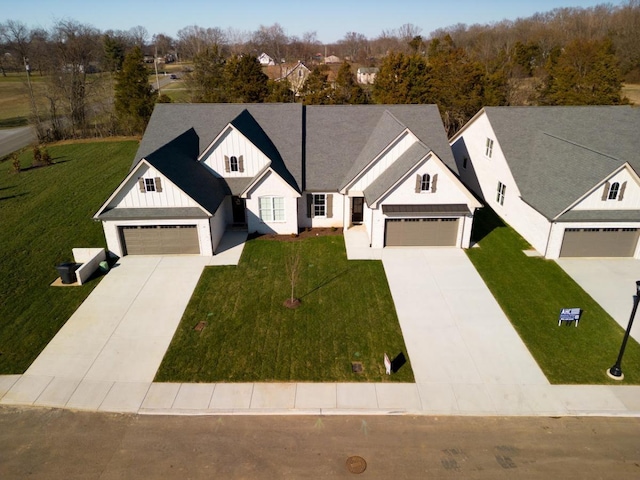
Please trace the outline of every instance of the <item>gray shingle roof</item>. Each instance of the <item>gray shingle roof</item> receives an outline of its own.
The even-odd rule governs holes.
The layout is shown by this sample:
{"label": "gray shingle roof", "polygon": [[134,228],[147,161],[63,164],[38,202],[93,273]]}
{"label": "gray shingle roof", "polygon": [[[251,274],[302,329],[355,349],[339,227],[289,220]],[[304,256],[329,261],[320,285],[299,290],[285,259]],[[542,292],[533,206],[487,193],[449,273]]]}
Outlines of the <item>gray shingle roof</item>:
{"label": "gray shingle roof", "polygon": [[548,218],[553,219],[624,163],[628,162],[636,172],[640,172],[640,109],[627,106],[590,106],[564,107],[488,107],[484,109],[507,161],[524,201]]}
{"label": "gray shingle roof", "polygon": [[[270,158],[272,168],[298,191],[337,191],[354,177],[407,128],[430,150],[434,151],[453,172],[457,171],[437,107],[433,105],[388,105],[304,106],[297,104],[157,104],[134,160],[134,166],[142,158],[158,158],[167,172],[172,168],[170,158],[179,158],[181,154],[173,149],[168,156],[167,142],[189,131],[189,142],[180,142],[186,149],[181,155],[195,158],[203,152],[228,124],[232,124]],[[226,191],[239,192],[242,184],[227,179]],[[398,164],[392,173],[397,177]],[[171,170],[172,175],[179,172]]]}
{"label": "gray shingle roof", "polygon": [[194,130],[190,129],[160,148],[144,157],[148,162],[169,179],[179,188],[213,215],[223,201],[225,196],[231,193],[224,180],[211,174],[207,167],[198,161],[193,155],[198,140]]}
{"label": "gray shingle roof", "polygon": [[121,220],[148,219],[181,219],[190,218],[197,219],[208,218],[208,216],[202,209],[195,207],[182,207],[180,208],[115,208],[105,211],[98,217],[102,220],[116,219]]}

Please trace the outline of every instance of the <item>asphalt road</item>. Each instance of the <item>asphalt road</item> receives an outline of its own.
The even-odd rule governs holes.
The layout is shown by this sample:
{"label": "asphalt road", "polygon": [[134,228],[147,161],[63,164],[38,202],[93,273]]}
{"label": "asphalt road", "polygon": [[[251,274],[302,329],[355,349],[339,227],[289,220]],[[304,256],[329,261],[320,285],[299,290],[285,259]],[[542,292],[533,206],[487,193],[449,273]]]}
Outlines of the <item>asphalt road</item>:
{"label": "asphalt road", "polygon": [[[64,410],[0,407],[0,478],[92,479],[133,478],[155,479],[242,478],[363,478],[406,479],[457,478],[472,479],[543,478],[547,479],[640,478],[640,418],[554,418],[359,416],[312,417],[308,416],[232,416],[174,417],[87,413]],[[360,455],[366,462],[366,469],[360,476],[347,469],[347,458]]]}
{"label": "asphalt road", "polygon": [[27,126],[28,127],[23,127],[8,129],[0,129],[0,158],[28,145],[36,140],[36,136],[33,127]]}

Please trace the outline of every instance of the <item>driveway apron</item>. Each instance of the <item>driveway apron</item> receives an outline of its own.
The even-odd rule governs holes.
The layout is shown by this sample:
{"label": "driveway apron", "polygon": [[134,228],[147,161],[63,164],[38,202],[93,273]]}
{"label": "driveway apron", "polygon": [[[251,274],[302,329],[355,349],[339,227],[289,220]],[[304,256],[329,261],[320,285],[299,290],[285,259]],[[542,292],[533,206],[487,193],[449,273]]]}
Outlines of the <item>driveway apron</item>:
{"label": "driveway apron", "polygon": [[25,376],[44,376],[82,380],[116,382],[151,382],[155,375],[205,265],[210,260],[206,257],[177,257],[127,256],[120,260],[72,316],[25,373]]}
{"label": "driveway apron", "polygon": [[464,252],[453,248],[388,248],[383,251],[382,259],[417,384],[434,383],[439,384],[496,385],[549,385],[547,380]]}

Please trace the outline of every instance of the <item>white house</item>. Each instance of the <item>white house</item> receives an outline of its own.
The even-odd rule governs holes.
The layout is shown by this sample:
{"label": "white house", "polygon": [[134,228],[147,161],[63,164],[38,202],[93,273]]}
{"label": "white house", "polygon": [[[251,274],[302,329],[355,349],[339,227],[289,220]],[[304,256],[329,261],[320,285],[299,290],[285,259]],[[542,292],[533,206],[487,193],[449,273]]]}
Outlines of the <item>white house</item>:
{"label": "white house", "polygon": [[265,234],[294,234],[307,227],[329,227],[348,228],[354,225],[364,225],[372,247],[415,245],[469,247],[474,210],[481,205],[456,177],[456,169],[436,105],[306,106],[296,104],[159,104],[154,111],[129,173],[93,218],[102,221],[109,250],[120,256],[128,254],[190,254],[213,255],[225,230],[231,226]]}
{"label": "white house", "polygon": [[374,84],[376,77],[379,72],[379,68],[375,67],[359,67],[357,71],[357,82],[360,84]]}
{"label": "white house", "polygon": [[572,257],[640,257],[638,242],[640,227],[640,109],[627,106],[580,106],[576,107],[486,107],[473,117],[450,141],[461,179],[539,252],[547,258]]}
{"label": "white house", "polygon": [[276,64],[275,63],[274,59],[267,54],[263,52],[258,58],[259,63],[263,66],[273,66]]}

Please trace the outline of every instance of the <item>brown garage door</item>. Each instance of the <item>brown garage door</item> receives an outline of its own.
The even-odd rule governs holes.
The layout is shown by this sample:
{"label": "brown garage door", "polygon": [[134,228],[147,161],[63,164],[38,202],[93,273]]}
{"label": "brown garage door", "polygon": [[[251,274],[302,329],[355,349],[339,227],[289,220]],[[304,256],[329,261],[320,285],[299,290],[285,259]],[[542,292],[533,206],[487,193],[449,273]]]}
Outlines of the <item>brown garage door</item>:
{"label": "brown garage door", "polygon": [[121,227],[121,234],[124,246],[125,254],[132,255],[156,255],[179,254],[200,254],[197,227],[194,225],[174,226],[131,226]]}
{"label": "brown garage door", "polygon": [[639,230],[634,228],[596,228],[574,229],[565,229],[563,241],[560,254],[561,257],[632,257],[635,251],[639,235]]}
{"label": "brown garage door", "polygon": [[457,237],[459,222],[459,218],[407,218],[403,219],[386,219],[385,246],[455,246]]}

